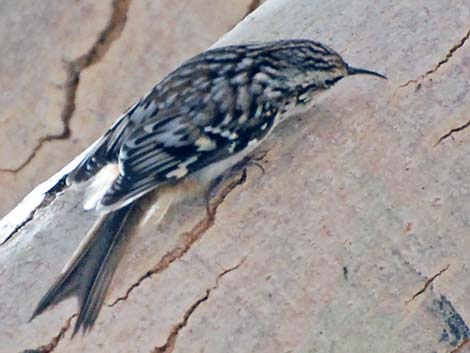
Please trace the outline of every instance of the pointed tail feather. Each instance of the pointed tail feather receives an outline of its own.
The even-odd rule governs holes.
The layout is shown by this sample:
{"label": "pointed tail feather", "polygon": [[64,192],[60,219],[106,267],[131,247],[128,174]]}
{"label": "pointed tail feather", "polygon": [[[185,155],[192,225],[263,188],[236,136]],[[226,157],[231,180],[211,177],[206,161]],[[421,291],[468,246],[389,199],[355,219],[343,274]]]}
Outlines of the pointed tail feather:
{"label": "pointed tail feather", "polygon": [[128,239],[129,232],[124,231],[124,226],[134,206],[130,205],[103,215],[96,223],[79,246],[57,280],[39,302],[32,315],[31,320],[51,306],[56,304],[69,296],[76,295],[79,300],[80,309],[73,335],[77,333],[82,327],[84,331],[91,329],[101,309],[108,289]]}

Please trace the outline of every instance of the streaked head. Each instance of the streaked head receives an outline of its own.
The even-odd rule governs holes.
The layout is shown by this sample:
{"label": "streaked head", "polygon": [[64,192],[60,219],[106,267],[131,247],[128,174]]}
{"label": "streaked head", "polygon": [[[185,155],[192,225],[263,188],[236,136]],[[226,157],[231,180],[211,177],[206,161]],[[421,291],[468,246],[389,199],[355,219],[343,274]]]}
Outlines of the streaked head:
{"label": "streaked head", "polygon": [[302,67],[307,73],[304,83],[308,80],[313,85],[317,85],[317,89],[327,89],[346,76],[362,74],[365,75],[370,75],[385,79],[387,78],[379,73],[365,69],[352,67],[347,64],[339,54],[324,44],[308,40],[303,41],[299,41],[299,48],[303,47],[305,49],[299,49],[304,53]]}

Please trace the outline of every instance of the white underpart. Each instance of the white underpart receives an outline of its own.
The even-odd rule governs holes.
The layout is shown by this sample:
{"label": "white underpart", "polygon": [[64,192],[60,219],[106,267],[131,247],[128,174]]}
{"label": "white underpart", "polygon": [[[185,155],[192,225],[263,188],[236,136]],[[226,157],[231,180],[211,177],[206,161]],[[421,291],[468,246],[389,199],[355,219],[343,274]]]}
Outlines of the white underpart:
{"label": "white underpart", "polygon": [[97,174],[92,180],[86,191],[84,204],[83,208],[86,210],[96,209],[99,204],[101,199],[108,190],[119,175],[119,169],[117,164],[113,163],[107,165],[101,170]]}
{"label": "white underpart", "polygon": [[[211,182],[235,165],[248,155],[259,146],[261,142],[257,139],[252,139],[248,144],[246,148],[242,151],[230,157],[220,161],[212,164],[204,168],[196,174],[197,180],[203,185],[210,185]],[[229,149],[232,153],[236,146],[236,142],[233,142]],[[268,137],[273,128],[267,133],[266,137]]]}

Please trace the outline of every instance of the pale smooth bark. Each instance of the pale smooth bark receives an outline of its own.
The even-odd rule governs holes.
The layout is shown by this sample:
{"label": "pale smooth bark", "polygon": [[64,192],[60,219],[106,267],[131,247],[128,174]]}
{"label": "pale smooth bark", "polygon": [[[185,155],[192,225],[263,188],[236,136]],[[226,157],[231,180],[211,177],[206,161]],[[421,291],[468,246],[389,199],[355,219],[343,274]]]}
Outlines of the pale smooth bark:
{"label": "pale smooth bark", "polygon": [[116,275],[106,305],[91,333],[69,340],[77,304],[72,299],[27,323],[35,304],[53,280],[93,220],[80,208],[80,191],[71,190],[49,197],[26,224],[11,234],[41,201],[44,191],[54,185],[59,176],[34,194],[0,223],[4,243],[0,247],[0,352],[11,352],[48,345],[55,352],[358,352],[464,352],[468,347],[470,313],[468,252],[470,248],[470,152],[469,117],[470,11],[467,0],[447,2],[437,0],[405,2],[369,1],[269,0],[230,31],[215,45],[284,38],[312,38],[332,46],[352,65],[386,73],[388,81],[365,76],[345,79],[322,97],[311,111],[282,125],[266,145],[267,154],[263,161],[264,175],[254,166],[246,174],[232,176],[212,201],[216,219],[208,217],[201,197],[173,208],[157,228],[150,222],[137,230]]}

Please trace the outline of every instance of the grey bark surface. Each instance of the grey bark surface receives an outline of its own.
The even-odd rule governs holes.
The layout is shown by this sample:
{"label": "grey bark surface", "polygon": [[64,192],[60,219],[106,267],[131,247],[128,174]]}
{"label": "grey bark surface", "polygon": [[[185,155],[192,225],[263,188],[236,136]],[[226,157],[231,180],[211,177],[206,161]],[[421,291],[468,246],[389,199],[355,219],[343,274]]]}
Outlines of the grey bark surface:
{"label": "grey bark surface", "polygon": [[[470,163],[469,142],[470,6],[467,1],[416,1],[412,2],[366,1],[268,0],[234,28],[215,45],[284,38],[310,38],[324,42],[340,52],[349,64],[386,73],[388,81],[359,76],[345,79],[322,97],[311,111],[282,125],[265,146],[264,175],[255,167],[229,178],[210,202],[216,218],[207,216],[202,196],[172,208],[158,227],[151,221],[136,229],[96,325],[88,335],[69,339],[77,308],[72,298],[28,323],[28,317],[95,218],[82,211],[80,189],[40,196],[60,179],[60,174],[36,191],[0,223],[0,352],[18,352],[33,348],[43,352],[305,352],[432,352],[453,353],[470,351],[470,315],[468,251],[470,247]],[[116,61],[126,65],[121,53],[134,57],[124,42],[126,28],[100,64],[84,72],[83,81],[89,80],[88,90],[99,90],[100,80],[116,74]],[[99,134],[121,111],[110,109],[110,115],[97,126],[89,98],[94,92],[86,90],[77,95],[85,126]],[[118,81],[143,77],[155,68],[149,59],[141,72],[134,67]],[[136,97],[144,93],[131,83],[119,94]],[[130,25],[128,36],[136,41],[138,31]]]}

